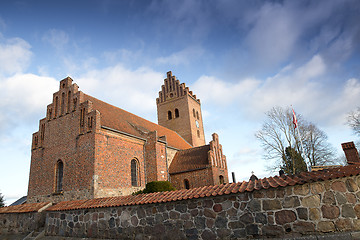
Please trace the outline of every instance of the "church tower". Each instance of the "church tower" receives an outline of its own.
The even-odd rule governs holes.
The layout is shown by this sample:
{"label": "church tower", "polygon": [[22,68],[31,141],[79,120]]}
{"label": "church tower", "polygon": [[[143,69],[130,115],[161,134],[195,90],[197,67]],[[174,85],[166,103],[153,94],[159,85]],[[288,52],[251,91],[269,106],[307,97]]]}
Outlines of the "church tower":
{"label": "church tower", "polygon": [[164,78],[164,85],[161,86],[161,90],[157,99],[157,104],[158,124],[174,131],[175,131],[194,147],[205,145],[205,140],[200,100],[185,86],[185,83],[181,83],[173,76],[171,71],[168,71],[166,80]]}

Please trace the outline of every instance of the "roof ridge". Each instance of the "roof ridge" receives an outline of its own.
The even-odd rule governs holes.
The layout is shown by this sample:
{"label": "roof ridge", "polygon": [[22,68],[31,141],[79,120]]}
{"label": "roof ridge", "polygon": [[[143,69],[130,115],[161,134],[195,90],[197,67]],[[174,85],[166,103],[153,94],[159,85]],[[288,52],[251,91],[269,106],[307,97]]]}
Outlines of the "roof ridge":
{"label": "roof ridge", "polygon": [[206,145],[199,146],[186,149],[180,150],[179,151],[179,152],[192,151],[202,148],[207,147],[207,146],[210,147],[210,144],[206,144]]}
{"label": "roof ridge", "polygon": [[[180,138],[189,146],[186,147],[193,147],[190,143],[185,140],[180,134],[175,131],[170,129],[151,121],[144,118],[114,105],[101,100],[85,93],[83,93],[84,95],[85,100],[88,100],[94,102],[92,103],[98,102],[99,104],[103,104],[112,108],[112,109],[120,111],[132,118],[141,120],[142,121],[146,124],[152,125],[162,131],[168,132],[176,135]],[[129,124],[133,129],[137,131],[131,124]],[[101,126],[111,127],[112,126],[106,126],[106,124],[105,124]],[[101,109],[97,109],[100,113],[101,113]],[[153,130],[149,129],[147,130],[151,131]],[[157,129],[154,130],[159,132]],[[145,128],[147,127],[143,126],[141,126]]]}

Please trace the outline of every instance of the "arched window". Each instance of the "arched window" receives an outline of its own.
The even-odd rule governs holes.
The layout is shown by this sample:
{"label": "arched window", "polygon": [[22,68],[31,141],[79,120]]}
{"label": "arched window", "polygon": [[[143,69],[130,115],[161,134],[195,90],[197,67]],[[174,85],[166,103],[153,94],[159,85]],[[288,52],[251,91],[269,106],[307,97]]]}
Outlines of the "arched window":
{"label": "arched window", "polygon": [[178,118],[179,116],[179,111],[176,107],[175,112],[175,118]]}
{"label": "arched window", "polygon": [[200,130],[197,130],[197,135],[199,139],[200,137]]}
{"label": "arched window", "polygon": [[132,159],[131,162],[131,185],[135,187],[139,186],[138,177],[138,163],[136,159]]}
{"label": "arched window", "polygon": [[220,184],[224,184],[224,178],[221,174],[219,177],[219,180]]}
{"label": "arched window", "polygon": [[59,159],[56,165],[56,192],[61,192],[63,189],[63,162],[60,160]]}
{"label": "arched window", "polygon": [[199,121],[199,114],[197,110],[196,113],[196,117]]}
{"label": "arched window", "polygon": [[195,113],[195,109],[193,109],[193,117],[195,118],[196,117]]}
{"label": "arched window", "polygon": [[171,120],[172,118],[172,112],[170,111],[168,111],[168,120]]}
{"label": "arched window", "polygon": [[190,189],[189,179],[188,181],[188,179],[184,179],[184,183],[185,189]]}

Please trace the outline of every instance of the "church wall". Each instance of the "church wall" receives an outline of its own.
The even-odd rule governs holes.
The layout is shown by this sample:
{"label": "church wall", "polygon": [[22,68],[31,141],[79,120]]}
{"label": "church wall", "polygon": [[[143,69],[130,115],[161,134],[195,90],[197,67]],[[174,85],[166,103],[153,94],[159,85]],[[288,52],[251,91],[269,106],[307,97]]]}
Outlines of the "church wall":
{"label": "church wall", "polygon": [[221,184],[220,180],[220,176],[222,176],[224,181],[224,183],[229,183],[228,175],[228,171],[227,168],[223,168],[215,167],[214,166],[210,169],[212,169],[212,174],[214,185],[216,185]]}
{"label": "church wall", "polygon": [[[43,140],[39,139],[37,146],[33,143],[28,193],[28,202],[51,201],[55,202],[73,199],[93,198],[92,185],[94,151],[94,129],[85,129],[81,133],[79,118],[80,120],[80,110],[66,112],[56,117],[40,120],[40,131],[33,136],[41,136],[43,130]],[[60,159],[63,163],[64,167],[63,172],[63,191],[56,193],[56,165]],[[95,112],[88,114],[95,116]]]}
{"label": "church wall", "polygon": [[[145,187],[146,182],[144,159],[144,140],[134,138],[113,132],[102,130],[95,135],[95,152],[94,195],[96,197],[106,197],[113,196],[128,195]],[[136,187],[132,186],[131,179],[131,160],[136,159],[138,166],[138,186]]]}
{"label": "church wall", "polygon": [[[167,99],[166,102],[161,103],[157,105],[158,117],[158,121],[159,125],[164,126],[176,132],[189,143],[192,144],[191,129],[189,111],[187,100],[187,96],[185,94],[184,96],[171,99]],[[179,117],[175,117],[175,109],[178,109],[179,113]],[[171,111],[172,119],[168,119],[168,112]]]}
{"label": "church wall", "polygon": [[[200,103],[191,97],[187,97],[188,107],[190,115],[190,126],[192,130],[191,133],[192,142],[194,147],[198,146],[202,146],[206,144],[205,139],[203,123],[201,108],[201,107]],[[193,108],[195,111],[195,117],[193,114]],[[196,120],[198,124],[198,126],[197,127]],[[198,134],[199,131],[199,136]]]}
{"label": "church wall", "polygon": [[146,140],[145,147],[146,170],[147,178],[147,182],[156,181],[168,181],[168,169],[166,153],[166,143],[158,140],[158,136],[156,131],[149,133]]}
{"label": "church wall", "polygon": [[196,170],[189,172],[180,173],[176,174],[171,174],[170,177],[170,181],[173,186],[178,190],[183,189],[185,189],[185,185],[184,181],[186,178],[189,182],[190,188],[193,188],[205,186],[214,185],[211,168],[205,168],[207,169]]}

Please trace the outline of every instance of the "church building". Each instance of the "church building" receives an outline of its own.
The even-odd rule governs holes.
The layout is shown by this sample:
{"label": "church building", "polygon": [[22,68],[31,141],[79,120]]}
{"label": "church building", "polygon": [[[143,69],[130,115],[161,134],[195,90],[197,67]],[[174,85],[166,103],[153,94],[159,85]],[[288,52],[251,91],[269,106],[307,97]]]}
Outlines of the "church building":
{"label": "church building", "polygon": [[180,83],[169,71],[156,100],[157,106],[158,125],[131,113],[83,93],[70,77],[61,80],[59,90],[53,94],[53,101],[47,107],[46,117],[39,121],[39,130],[33,134],[30,172],[27,203],[48,201],[57,202],[66,200],[85,199],[126,195],[145,188],[146,183],[153,181],[170,181],[176,189],[184,189],[228,183],[227,163],[217,134],[213,133],[211,142],[206,145],[200,101],[184,83]]}

